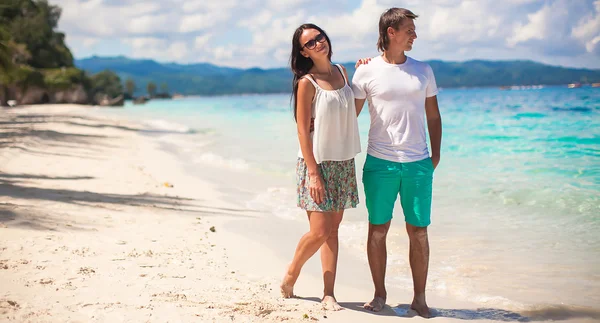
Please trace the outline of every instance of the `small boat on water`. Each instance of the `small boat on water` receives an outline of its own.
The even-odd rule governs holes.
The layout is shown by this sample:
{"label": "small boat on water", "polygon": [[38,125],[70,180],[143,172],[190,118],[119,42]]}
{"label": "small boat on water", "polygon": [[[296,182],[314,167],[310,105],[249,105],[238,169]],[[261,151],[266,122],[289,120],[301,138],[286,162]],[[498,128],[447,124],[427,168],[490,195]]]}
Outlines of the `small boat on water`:
{"label": "small boat on water", "polygon": [[575,83],[568,84],[568,88],[572,89],[573,88],[580,88],[582,86],[581,83],[577,83],[579,82]]}

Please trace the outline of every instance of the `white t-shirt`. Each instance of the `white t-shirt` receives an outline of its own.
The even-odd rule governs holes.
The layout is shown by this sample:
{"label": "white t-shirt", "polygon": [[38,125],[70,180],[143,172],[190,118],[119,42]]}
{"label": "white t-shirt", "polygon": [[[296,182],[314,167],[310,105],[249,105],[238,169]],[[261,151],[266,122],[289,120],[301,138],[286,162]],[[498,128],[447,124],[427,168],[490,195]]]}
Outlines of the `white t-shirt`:
{"label": "white t-shirt", "polygon": [[371,121],[368,140],[368,154],[381,159],[397,162],[412,162],[422,160],[429,157],[425,125],[425,98],[437,95],[438,91],[432,68],[427,64],[408,57],[404,64],[391,64],[384,61],[381,55],[372,59],[368,64],[359,66],[353,76],[352,87],[356,99],[367,99]]}

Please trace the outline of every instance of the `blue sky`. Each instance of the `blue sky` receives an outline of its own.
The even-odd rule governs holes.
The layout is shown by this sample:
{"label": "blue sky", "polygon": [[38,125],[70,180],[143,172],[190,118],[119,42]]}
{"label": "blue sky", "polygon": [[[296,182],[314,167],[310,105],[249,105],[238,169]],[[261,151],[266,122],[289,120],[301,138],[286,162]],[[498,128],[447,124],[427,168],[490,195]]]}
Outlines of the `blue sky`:
{"label": "blue sky", "polygon": [[438,59],[456,61],[472,59],[528,59],[554,65],[574,67],[600,68],[600,0],[408,0],[400,1],[378,0],[125,0],[49,0],[64,9],[58,28],[67,34],[67,43],[77,58],[123,55],[135,58],[149,58],[164,62],[207,62],[224,66],[247,67],[287,67],[292,33],[297,26],[306,22],[312,22],[324,28],[331,38],[335,62],[345,62],[376,55],[377,25],[380,14],[386,9],[394,6],[408,8],[420,16],[416,21],[418,39],[409,55],[419,60]]}

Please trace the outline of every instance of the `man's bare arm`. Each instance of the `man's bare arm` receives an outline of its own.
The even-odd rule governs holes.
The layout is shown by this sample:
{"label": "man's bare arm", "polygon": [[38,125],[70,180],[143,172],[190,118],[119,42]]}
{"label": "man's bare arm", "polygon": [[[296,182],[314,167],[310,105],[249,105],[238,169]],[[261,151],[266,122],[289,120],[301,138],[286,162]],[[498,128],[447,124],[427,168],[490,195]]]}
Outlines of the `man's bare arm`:
{"label": "man's bare arm", "polygon": [[430,139],[431,145],[431,158],[435,169],[440,161],[440,154],[442,135],[442,123],[438,105],[437,96],[427,97],[425,104],[425,108]]}

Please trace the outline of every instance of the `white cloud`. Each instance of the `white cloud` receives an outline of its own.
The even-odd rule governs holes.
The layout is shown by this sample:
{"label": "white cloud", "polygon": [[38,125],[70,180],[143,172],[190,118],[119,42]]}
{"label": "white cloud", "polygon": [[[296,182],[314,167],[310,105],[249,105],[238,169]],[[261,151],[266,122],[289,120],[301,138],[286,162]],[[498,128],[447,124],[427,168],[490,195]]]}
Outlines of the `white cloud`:
{"label": "white cloud", "polygon": [[214,57],[219,60],[228,60],[233,58],[234,50],[235,50],[233,46],[231,46],[227,48],[223,46],[219,46],[219,47],[214,48],[213,53]]}
{"label": "white cloud", "polygon": [[544,6],[542,9],[534,13],[528,15],[528,24],[518,24],[514,29],[514,33],[511,37],[507,39],[507,44],[512,47],[513,47],[520,43],[535,39],[542,40],[548,37],[550,30],[548,25],[555,21],[564,21],[566,17],[566,12],[562,11],[562,10],[554,12],[552,6]]}
{"label": "white cloud", "polygon": [[142,2],[137,2],[128,6],[122,7],[121,6],[117,7],[117,10],[122,9],[120,10],[122,14],[128,17],[131,16],[139,16],[146,15],[159,12],[161,8],[160,4],[155,2],[154,3]]}
{"label": "white cloud", "polygon": [[100,42],[100,38],[92,37],[86,37],[80,36],[68,35],[67,39],[66,39],[68,43],[73,43],[84,48],[88,49],[93,47]]}
{"label": "white cloud", "polygon": [[596,0],[594,4],[594,11],[579,21],[579,23],[573,28],[572,32],[572,36],[576,38],[585,44],[586,49],[589,53],[600,52],[600,45],[599,47],[600,39],[600,0]]}
{"label": "white cloud", "polygon": [[194,41],[194,49],[197,50],[203,50],[204,48],[208,43],[212,36],[211,34],[204,34],[206,35],[197,36]]}
{"label": "white cloud", "polygon": [[312,16],[311,20],[318,21],[322,26],[331,36],[342,37],[350,41],[361,41],[365,39],[367,35],[377,35],[377,26],[380,15],[386,7],[379,5],[376,0],[364,0],[360,7],[348,13],[329,17],[325,16],[317,17]]}
{"label": "white cloud", "polygon": [[138,38],[126,39],[126,42],[129,42],[135,50],[139,50],[154,49],[161,47],[164,47],[167,43],[167,41],[163,39],[158,38],[146,37],[140,37]]}
{"label": "white cloud", "polygon": [[188,46],[185,42],[179,41],[181,42],[175,42],[170,45],[167,51],[167,52],[172,59],[177,61],[187,57],[188,53]]}
{"label": "white cloud", "polygon": [[272,12],[268,10],[263,10],[254,16],[245,19],[240,21],[237,26],[244,27],[245,27],[249,29],[254,29],[258,26],[264,26],[268,24],[271,20],[273,16]]}
{"label": "white cloud", "polygon": [[197,14],[184,16],[181,20],[179,31],[184,33],[189,32],[201,31],[209,28],[215,25],[216,23],[227,19],[228,15],[225,13],[206,13],[202,14]]}
{"label": "white cloud", "polygon": [[286,1],[280,0],[267,0],[267,7],[274,10],[279,11],[285,10],[288,11],[295,9],[303,5],[306,7],[312,3],[316,3],[316,1],[312,0],[284,0]]}
{"label": "white cloud", "polygon": [[[545,4],[542,8],[535,12],[527,15],[528,21],[524,24],[518,23],[513,30],[513,35],[506,40],[506,44],[510,47],[515,48],[518,46],[522,48],[529,48],[535,53],[558,56],[571,56],[586,53],[585,42],[588,40],[593,40],[586,31],[588,26],[585,22],[587,18],[593,27],[594,22],[592,17],[585,17],[591,3],[586,4],[582,1],[574,2],[568,2],[564,0],[558,0]],[[576,27],[577,23],[581,25],[582,35],[583,36],[579,39],[573,35],[577,34]]]}
{"label": "white cloud", "polygon": [[173,61],[176,59],[170,56],[172,55],[171,48],[172,44],[168,41],[164,39],[151,37],[137,37],[133,38],[128,38],[121,41],[131,47],[130,56],[134,58],[152,58],[164,61],[165,60]]}
{"label": "white cloud", "polygon": [[224,11],[232,9],[240,5],[240,1],[232,0],[182,0],[178,1],[182,6],[183,11],[188,12],[207,12]]}
{"label": "white cloud", "polygon": [[131,19],[127,27],[127,30],[132,33],[139,34],[149,34],[154,32],[165,31],[169,31],[169,17],[166,15],[146,15],[137,17]]}
{"label": "white cloud", "polygon": [[85,38],[81,40],[81,41],[84,47],[90,48],[91,47],[95,45],[99,42],[99,39],[95,38]]}
{"label": "white cloud", "polygon": [[600,46],[598,46],[600,43],[600,36],[596,36],[596,37],[586,43],[586,47],[587,51],[591,53],[593,52],[597,52],[600,47]]}
{"label": "white cloud", "polygon": [[[151,58],[163,61],[194,62],[205,61],[221,65],[274,67],[287,66],[292,34],[295,28],[302,23],[313,22],[325,29],[332,40],[335,61],[353,61],[359,58],[376,54],[377,27],[379,16],[387,7],[404,5],[420,16],[416,21],[418,38],[411,55],[419,59],[463,60],[476,58],[489,59],[529,59],[568,64],[591,64],[600,69],[600,0],[507,0],[500,2],[493,0],[405,0],[400,3],[395,0],[330,0],[326,2],[313,0],[50,0],[64,10],[58,27],[68,35],[67,40],[77,57],[88,56],[98,52],[120,52],[135,57]],[[104,50],[103,46],[114,46],[112,50]]]}
{"label": "white cloud", "polygon": [[455,6],[440,6],[435,8],[430,16],[423,16],[424,23],[420,21],[419,25],[423,24],[426,26],[423,30],[430,39],[436,41],[447,41],[449,38],[458,43],[467,44],[491,38],[502,37],[502,32],[501,28],[503,21],[502,10],[496,11],[492,10],[491,3],[483,1],[465,1]]}

